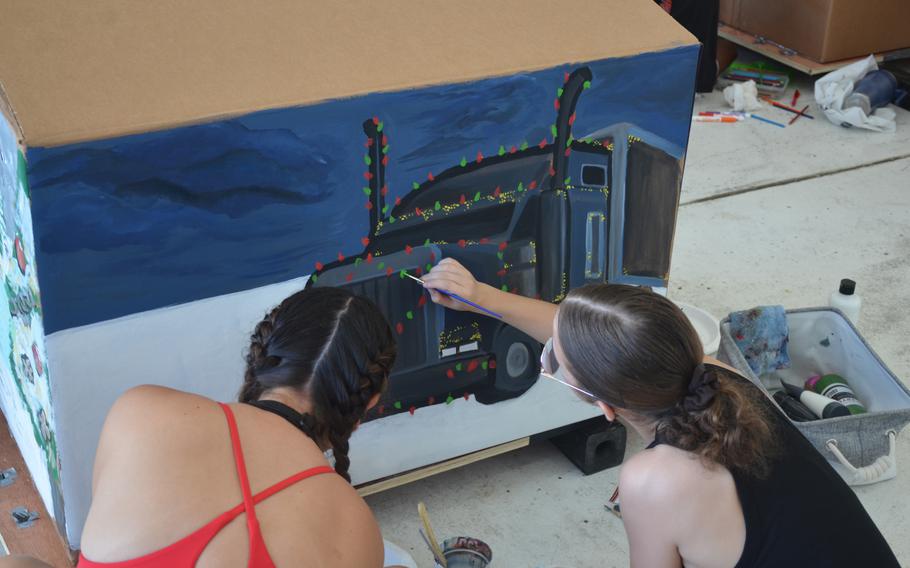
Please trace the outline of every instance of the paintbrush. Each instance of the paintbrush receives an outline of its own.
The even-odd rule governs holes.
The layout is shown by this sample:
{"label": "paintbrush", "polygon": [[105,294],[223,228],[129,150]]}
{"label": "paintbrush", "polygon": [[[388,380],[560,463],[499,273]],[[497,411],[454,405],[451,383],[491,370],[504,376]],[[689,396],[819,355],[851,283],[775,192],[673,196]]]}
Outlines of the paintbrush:
{"label": "paintbrush", "polygon": [[[459,301],[475,308],[491,316],[502,319],[502,315],[487,309],[454,293],[443,290],[437,290],[438,292],[455,300]],[[404,275],[425,286],[425,281],[406,272],[403,272]]]}
{"label": "paintbrush", "polygon": [[418,512],[422,522],[426,531],[425,539],[427,539],[437,563],[444,568],[447,568],[447,561],[443,554],[431,524],[425,504],[422,502],[418,502]]}
{"label": "paintbrush", "polygon": [[447,562],[447,561],[444,557],[440,558],[437,554],[435,548],[431,545],[430,541],[422,529],[417,530],[421,536],[431,552],[437,565],[442,566],[446,565],[442,563]]}
{"label": "paintbrush", "polygon": [[800,112],[800,113],[794,115],[788,123],[788,125],[791,125],[802,116],[804,116],[805,111],[809,108],[809,105],[806,105]]}
{"label": "paintbrush", "polygon": [[781,109],[810,119],[814,119],[814,116],[810,115],[805,112],[808,108],[808,105],[802,110],[795,108],[773,100],[769,97],[761,97],[762,99],[776,107]]}
{"label": "paintbrush", "polygon": [[751,113],[747,115],[747,116],[760,121],[783,128],[787,126],[783,124]]}

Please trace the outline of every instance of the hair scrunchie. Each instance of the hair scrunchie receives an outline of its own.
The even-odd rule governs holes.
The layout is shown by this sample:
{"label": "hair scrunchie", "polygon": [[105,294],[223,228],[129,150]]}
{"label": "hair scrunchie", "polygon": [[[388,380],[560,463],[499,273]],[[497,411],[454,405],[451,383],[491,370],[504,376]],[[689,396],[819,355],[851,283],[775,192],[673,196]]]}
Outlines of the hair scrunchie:
{"label": "hair scrunchie", "polygon": [[688,390],[686,395],[681,402],[682,408],[689,413],[702,411],[710,405],[716,395],[718,387],[718,379],[716,373],[713,369],[707,369],[703,363],[696,366],[693,372],[688,386]]}

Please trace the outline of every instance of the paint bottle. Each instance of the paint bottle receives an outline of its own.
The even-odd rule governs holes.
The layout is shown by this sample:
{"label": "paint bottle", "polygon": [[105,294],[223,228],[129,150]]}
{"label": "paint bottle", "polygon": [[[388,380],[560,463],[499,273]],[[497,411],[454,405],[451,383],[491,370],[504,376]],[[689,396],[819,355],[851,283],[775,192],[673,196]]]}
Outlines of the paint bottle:
{"label": "paint bottle", "polygon": [[795,422],[806,422],[818,419],[808,408],[797,399],[782,391],[776,391],[773,395],[774,399],[789,418]]}
{"label": "paint bottle", "polygon": [[805,388],[829,398],[836,400],[848,408],[851,414],[860,414],[867,413],[864,405],[859,401],[854,392],[845,379],[839,375],[835,374],[827,374],[823,376],[815,375],[809,378],[805,384]]}
{"label": "paint bottle", "polygon": [[831,294],[829,301],[830,306],[838,309],[854,324],[858,323],[862,301],[861,297],[855,294],[856,282],[850,279],[842,279],[840,283],[839,290]]}
{"label": "paint bottle", "polygon": [[841,403],[812,391],[806,390],[800,387],[784,382],[783,384],[788,394],[796,398],[819,418],[831,418],[847,416],[851,415],[849,410]]}

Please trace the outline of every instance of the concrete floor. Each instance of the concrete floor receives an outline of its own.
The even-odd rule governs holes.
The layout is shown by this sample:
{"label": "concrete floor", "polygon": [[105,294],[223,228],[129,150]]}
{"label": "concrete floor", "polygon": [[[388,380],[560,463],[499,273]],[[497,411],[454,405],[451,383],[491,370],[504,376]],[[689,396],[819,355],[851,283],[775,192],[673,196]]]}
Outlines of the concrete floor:
{"label": "concrete floor", "polygon": [[[910,113],[900,110],[897,133],[885,134],[843,129],[828,122],[813,104],[810,110],[816,120],[802,119],[785,130],[752,120],[735,124],[693,124],[671,275],[670,297],[705,308],[720,318],[730,311],[765,304],[782,304],[790,308],[823,305],[841,277],[855,278],[864,302],[859,328],[893,372],[910,384],[910,194]],[[628,548],[622,523],[603,508],[618,479],[618,468],[584,478],[550,443],[542,443],[367,498],[387,538],[411,551],[419,566],[433,566],[431,557],[418,534],[417,501],[426,501],[440,539],[461,534],[483,538],[493,547],[495,566],[569,568],[628,566]],[[896,479],[856,490],[859,496],[903,564],[910,567],[910,472],[903,471]],[[724,105],[719,93],[699,96],[695,110],[719,109]],[[898,462],[910,467],[910,428],[898,440]],[[768,109],[760,114],[784,122],[792,115]],[[639,451],[643,442],[630,432],[628,453]],[[806,105],[812,98],[809,84],[800,84]]]}

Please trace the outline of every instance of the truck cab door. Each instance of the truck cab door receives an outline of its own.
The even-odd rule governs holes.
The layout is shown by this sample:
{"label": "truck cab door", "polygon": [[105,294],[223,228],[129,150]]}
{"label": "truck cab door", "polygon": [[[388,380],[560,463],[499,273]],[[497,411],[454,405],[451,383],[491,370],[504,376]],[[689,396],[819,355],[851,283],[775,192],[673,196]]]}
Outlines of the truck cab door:
{"label": "truck cab door", "polygon": [[568,158],[567,169],[569,176],[566,188],[568,203],[569,232],[568,249],[568,289],[591,283],[604,283],[608,274],[609,186],[612,173],[611,149],[595,143],[575,142]]}

